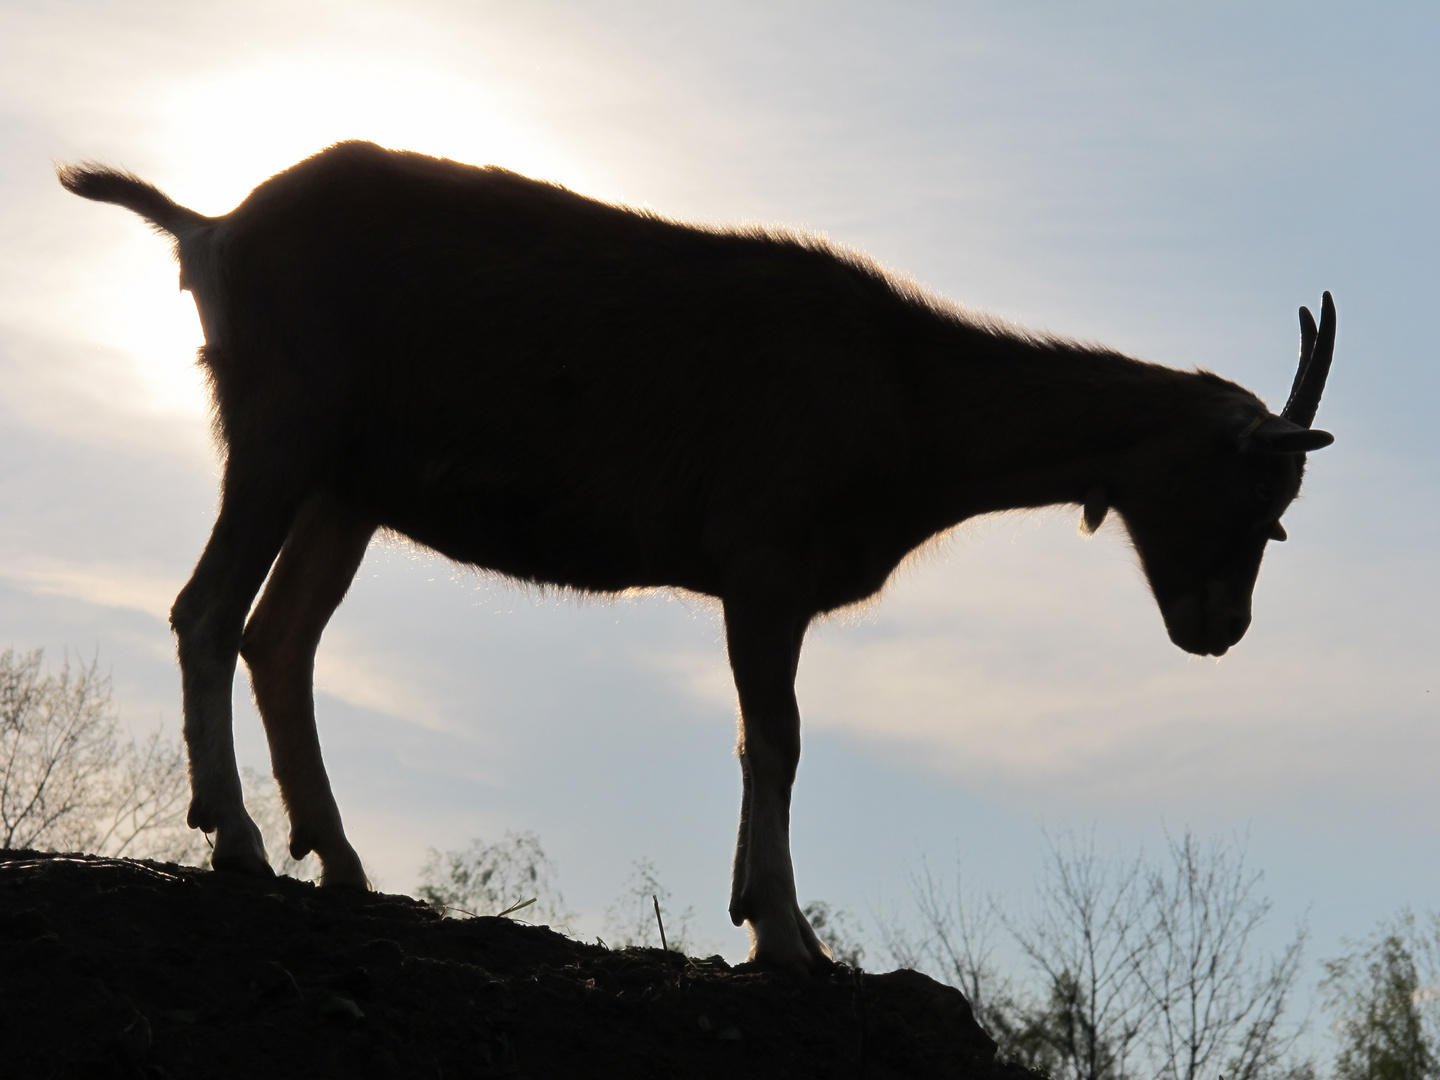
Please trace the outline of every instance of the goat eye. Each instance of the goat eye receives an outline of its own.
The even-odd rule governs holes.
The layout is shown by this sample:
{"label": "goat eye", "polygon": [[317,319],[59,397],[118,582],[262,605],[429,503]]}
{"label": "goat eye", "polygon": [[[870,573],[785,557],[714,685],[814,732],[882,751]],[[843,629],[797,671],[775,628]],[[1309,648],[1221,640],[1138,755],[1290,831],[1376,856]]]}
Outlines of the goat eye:
{"label": "goat eye", "polygon": [[1268,502],[1272,498],[1274,493],[1272,488],[1268,484],[1261,483],[1256,485],[1254,491],[1256,498],[1263,502]]}

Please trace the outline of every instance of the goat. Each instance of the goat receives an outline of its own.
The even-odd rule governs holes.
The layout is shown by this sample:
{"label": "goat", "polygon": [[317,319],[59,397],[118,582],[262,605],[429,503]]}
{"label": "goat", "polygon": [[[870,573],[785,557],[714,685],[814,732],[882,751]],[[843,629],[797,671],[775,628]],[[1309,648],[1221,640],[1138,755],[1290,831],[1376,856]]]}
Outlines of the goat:
{"label": "goat", "polygon": [[1220,656],[1246,632],[1261,555],[1299,489],[1307,453],[1334,441],[1311,425],[1333,352],[1336,314],[1326,292],[1320,327],[1302,307],[1302,357],[1289,404],[1279,417],[1244,388],[1204,371],[1184,372],[972,317],[820,239],[772,230],[695,228],[503,171],[345,141],[263,182],[231,213],[211,219],[183,207],[135,176],[90,163],[59,168],[62,185],[79,196],[126,206],[175,239],[183,287],[195,295],[225,461],[220,512],[200,561],[173,606],[193,795],[188,824],[214,834],[215,868],[269,874],[261,834],[244,809],[231,734],[231,687],[238,653],[246,660],[291,825],[291,854],[318,853],[324,886],[367,886],[360,858],[346,838],[316,739],[312,686],[315,650],[377,527],[389,528],[458,561],[521,579],[595,593],[670,586],[720,599],[739,706],[743,794],[729,914],[751,928],[753,961],[816,970],[830,961],[797,905],[789,843],[789,803],[801,745],[794,681],[803,635],[814,617],[874,596],[907,553],[975,514],[1064,503],[1083,505],[1083,530],[1094,532],[1112,507],[1127,527],[1172,641],[1191,653]]}

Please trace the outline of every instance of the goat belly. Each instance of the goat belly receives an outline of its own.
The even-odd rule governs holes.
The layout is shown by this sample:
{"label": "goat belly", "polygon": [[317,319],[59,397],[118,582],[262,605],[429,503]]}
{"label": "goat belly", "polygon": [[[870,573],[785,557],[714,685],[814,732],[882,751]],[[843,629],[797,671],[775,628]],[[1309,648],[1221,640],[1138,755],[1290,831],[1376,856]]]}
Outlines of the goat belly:
{"label": "goat belly", "polygon": [[446,487],[411,492],[409,498],[387,500],[377,515],[383,524],[456,561],[521,579],[593,592],[616,592],[635,587],[676,586],[700,592],[715,592],[712,575],[696,564],[694,530],[652,515],[644,523],[591,500],[533,485],[521,487]]}

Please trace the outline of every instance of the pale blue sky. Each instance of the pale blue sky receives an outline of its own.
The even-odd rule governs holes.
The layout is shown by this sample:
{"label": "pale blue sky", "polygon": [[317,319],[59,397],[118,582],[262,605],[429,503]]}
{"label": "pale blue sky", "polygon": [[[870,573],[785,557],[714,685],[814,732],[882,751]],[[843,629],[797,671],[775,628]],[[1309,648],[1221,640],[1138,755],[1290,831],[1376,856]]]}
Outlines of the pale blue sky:
{"label": "pale blue sky", "polygon": [[[0,3],[0,644],[100,652],[130,724],[178,726],[178,686],[164,614],[209,532],[217,471],[191,351],[199,333],[165,246],[125,211],[76,201],[54,184],[51,161],[96,157],[134,169],[200,211],[223,213],[264,177],[345,136],[510,167],[688,220],[774,222],[821,231],[969,306],[1178,366],[1208,366],[1280,404],[1294,370],[1298,307],[1333,289],[1341,318],[1335,371],[1317,422],[1333,432],[1262,571],[1251,634],[1222,662],[1188,658],[1171,645],[1119,531],[1080,540],[1073,510],[982,521],[903,573],[878,607],[813,632],[799,678],[807,741],[794,807],[800,893],[864,912],[901,894],[906,866],[961,854],[978,885],[1019,897],[1041,864],[1041,829],[1097,827],[1103,843],[1158,844],[1163,828],[1249,834],[1283,933],[1308,911],[1318,956],[1405,903],[1432,908],[1440,891],[1437,703],[1437,378],[1431,308],[1440,286],[1436,213],[1439,13],[1428,5],[748,4]],[[582,602],[536,596],[404,547],[376,545],[321,651],[319,713],[332,776],[353,837],[382,888],[411,889],[425,849],[524,827],[541,833],[569,900],[595,926],[637,856],[651,857],[706,939],[734,956],[744,945],[724,914],[738,792],[732,700],[715,611],[691,597]],[[236,726],[243,761],[265,767],[260,725],[247,705]]]}

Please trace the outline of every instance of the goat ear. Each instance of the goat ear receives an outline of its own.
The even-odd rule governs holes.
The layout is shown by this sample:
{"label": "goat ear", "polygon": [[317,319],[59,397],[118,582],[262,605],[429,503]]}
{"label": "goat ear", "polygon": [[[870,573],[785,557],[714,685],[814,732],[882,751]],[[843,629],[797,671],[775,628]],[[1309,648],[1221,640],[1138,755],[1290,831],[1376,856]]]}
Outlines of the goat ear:
{"label": "goat ear", "polygon": [[1081,529],[1085,535],[1092,535],[1100,527],[1108,513],[1109,507],[1108,493],[1103,487],[1097,486],[1090,489],[1086,495],[1083,510]]}
{"label": "goat ear", "polygon": [[1282,542],[1288,540],[1288,535],[1285,529],[1281,523],[1277,521],[1270,528],[1267,533],[1267,538],[1271,540]]}
{"label": "goat ear", "polygon": [[1334,437],[1331,433],[1318,429],[1304,429],[1297,432],[1283,433],[1263,441],[1256,439],[1255,449],[1262,452],[1279,453],[1305,453],[1326,447],[1334,442]]}
{"label": "goat ear", "polygon": [[1241,435],[1249,437],[1249,447],[1254,451],[1266,453],[1305,453],[1323,448],[1334,442],[1334,436],[1326,431],[1303,427],[1283,417],[1270,416]]}

